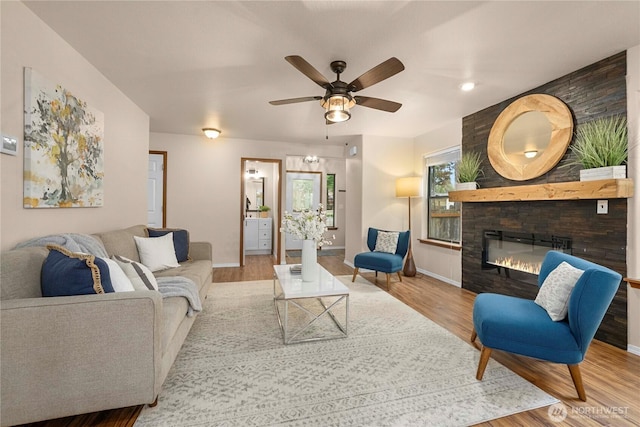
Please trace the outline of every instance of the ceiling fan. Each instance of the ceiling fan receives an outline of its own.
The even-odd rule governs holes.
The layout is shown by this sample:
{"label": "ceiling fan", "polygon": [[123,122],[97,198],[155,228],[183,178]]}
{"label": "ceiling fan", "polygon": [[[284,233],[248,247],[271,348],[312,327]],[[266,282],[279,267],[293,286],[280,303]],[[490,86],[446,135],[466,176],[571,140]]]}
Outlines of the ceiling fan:
{"label": "ceiling fan", "polygon": [[331,83],[318,71],[301,56],[294,55],[284,57],[288,62],[314,82],[326,90],[325,96],[313,96],[270,101],[270,105],[281,105],[311,101],[319,101],[325,110],[326,123],[330,124],[349,120],[351,116],[349,109],[357,105],[389,112],[395,112],[403,105],[392,101],[364,96],[354,96],[350,93],[359,91],[386,79],[404,70],[404,65],[397,58],[393,57],[376,66],[349,83],[341,81],[340,76],[347,66],[346,62],[340,60],[331,62],[330,66],[333,72],[337,74],[337,80]]}

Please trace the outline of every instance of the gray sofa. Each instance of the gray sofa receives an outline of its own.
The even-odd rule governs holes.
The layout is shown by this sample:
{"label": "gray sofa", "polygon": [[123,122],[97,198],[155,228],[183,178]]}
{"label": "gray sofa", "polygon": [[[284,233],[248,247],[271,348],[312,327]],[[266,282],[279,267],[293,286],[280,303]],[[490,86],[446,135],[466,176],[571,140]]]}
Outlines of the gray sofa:
{"label": "gray sofa", "polygon": [[[0,425],[6,426],[155,402],[164,381],[196,317],[187,317],[188,303],[184,297],[163,298],[158,291],[141,291],[88,295],[42,298],[40,272],[49,250],[42,247],[28,247],[1,252],[0,287],[1,336],[0,353]],[[190,260],[175,268],[155,273],[156,276],[186,276],[196,283],[203,302],[212,280],[212,257],[211,244],[207,242],[190,242]],[[146,226],[139,225],[130,228],[94,234],[104,245],[109,255],[121,255],[139,262],[139,258],[133,235],[147,237]]]}

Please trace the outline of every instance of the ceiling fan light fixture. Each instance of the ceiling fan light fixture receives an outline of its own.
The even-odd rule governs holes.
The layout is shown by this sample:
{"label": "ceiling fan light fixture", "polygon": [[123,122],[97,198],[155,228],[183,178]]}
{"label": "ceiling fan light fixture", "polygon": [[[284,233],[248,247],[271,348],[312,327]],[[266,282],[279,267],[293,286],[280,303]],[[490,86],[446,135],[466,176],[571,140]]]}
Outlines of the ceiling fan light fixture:
{"label": "ceiling fan light fixture", "polygon": [[217,129],[213,128],[204,128],[202,129],[206,137],[212,139],[218,138],[221,133],[221,131]]}
{"label": "ceiling fan light fixture", "polygon": [[325,119],[331,122],[337,123],[338,122],[343,122],[349,120],[351,116],[349,109],[355,105],[355,102],[352,98],[345,95],[334,95],[323,101],[322,105],[325,109]]}

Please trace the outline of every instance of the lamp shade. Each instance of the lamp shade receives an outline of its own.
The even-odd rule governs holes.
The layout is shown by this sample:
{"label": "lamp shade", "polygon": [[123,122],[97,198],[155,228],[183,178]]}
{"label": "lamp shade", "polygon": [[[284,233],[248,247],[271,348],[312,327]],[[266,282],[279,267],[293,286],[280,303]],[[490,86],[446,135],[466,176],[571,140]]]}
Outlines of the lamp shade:
{"label": "lamp shade", "polygon": [[421,177],[410,177],[398,178],[396,181],[396,197],[417,197],[421,195],[421,187],[422,189],[421,181]]}

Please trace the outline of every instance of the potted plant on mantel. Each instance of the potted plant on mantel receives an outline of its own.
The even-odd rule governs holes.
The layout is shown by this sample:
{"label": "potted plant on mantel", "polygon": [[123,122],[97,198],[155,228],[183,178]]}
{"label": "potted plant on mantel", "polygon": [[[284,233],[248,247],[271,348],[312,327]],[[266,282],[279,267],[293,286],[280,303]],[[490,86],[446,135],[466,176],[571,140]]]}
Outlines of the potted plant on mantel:
{"label": "potted plant on mantel", "polygon": [[580,171],[580,181],[589,181],[607,179],[619,179],[626,178],[626,162],[628,154],[628,144],[627,121],[623,116],[613,116],[597,119],[583,124],[578,127],[575,140],[570,149],[575,159],[567,165],[580,165],[584,168]]}
{"label": "potted plant on mantel", "polygon": [[461,157],[456,166],[456,190],[474,190],[478,187],[476,181],[480,175],[484,175],[482,168],[482,161],[481,154],[477,152],[464,152]]}
{"label": "potted plant on mantel", "polygon": [[263,218],[268,218],[268,212],[270,211],[270,207],[264,205],[260,205],[262,206],[259,206],[260,217]]}

